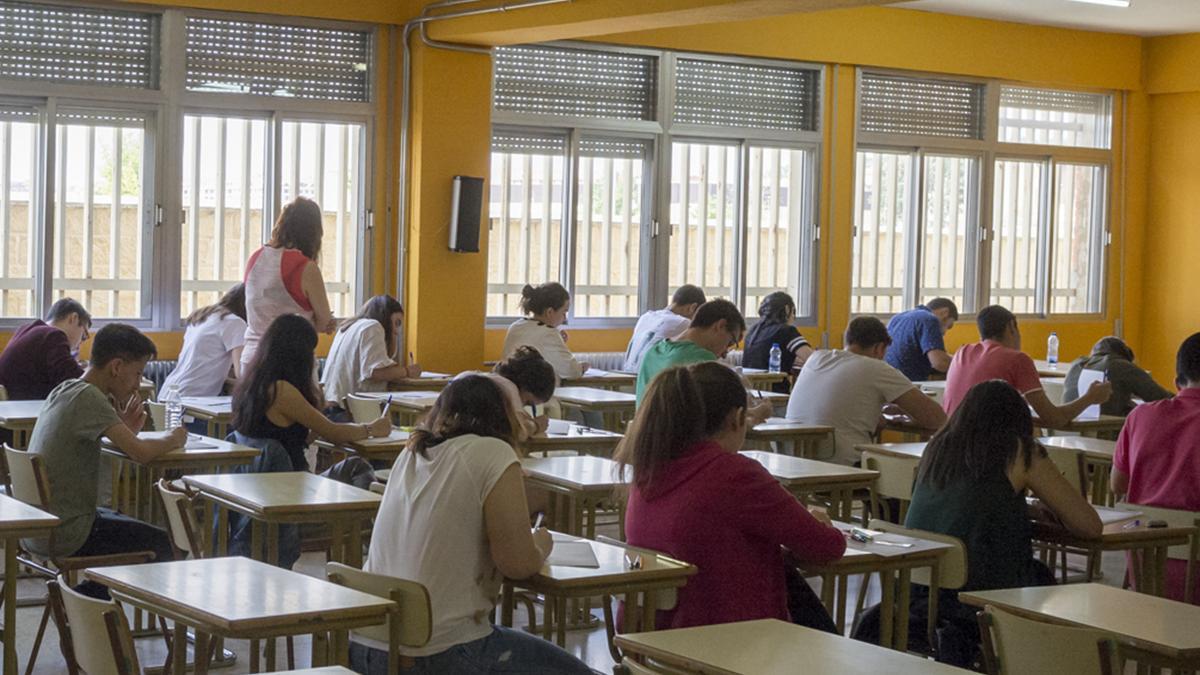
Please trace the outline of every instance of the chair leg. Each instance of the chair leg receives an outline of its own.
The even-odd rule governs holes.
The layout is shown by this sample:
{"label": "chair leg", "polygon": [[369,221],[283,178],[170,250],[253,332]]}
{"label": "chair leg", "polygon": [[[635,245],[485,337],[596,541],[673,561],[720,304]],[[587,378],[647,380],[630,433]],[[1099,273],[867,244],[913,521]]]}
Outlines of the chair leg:
{"label": "chair leg", "polygon": [[51,608],[48,603],[43,613],[30,655],[25,675],[30,675],[33,671],[50,616]]}
{"label": "chair leg", "polygon": [[163,675],[172,675],[173,653],[174,648],[173,631],[167,624],[166,620],[160,616],[159,619],[160,626],[166,645],[166,655],[162,670]]}
{"label": "chair leg", "polygon": [[286,636],[287,666],[289,670],[295,669],[294,639],[293,636]]}
{"label": "chair leg", "polygon": [[865,598],[873,575],[870,573],[862,574],[862,581],[857,594],[856,603],[855,617],[861,616],[864,610]]}

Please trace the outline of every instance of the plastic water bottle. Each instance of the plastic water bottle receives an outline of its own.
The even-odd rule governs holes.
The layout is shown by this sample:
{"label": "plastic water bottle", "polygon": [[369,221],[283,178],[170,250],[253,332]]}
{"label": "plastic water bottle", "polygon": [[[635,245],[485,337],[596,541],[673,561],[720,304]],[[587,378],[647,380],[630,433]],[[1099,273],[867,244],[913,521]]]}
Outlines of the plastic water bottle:
{"label": "plastic water bottle", "polygon": [[172,430],[182,426],[183,409],[178,385],[173,384],[168,387],[163,399],[163,402],[165,406],[166,430]]}
{"label": "plastic water bottle", "polygon": [[769,353],[769,358],[768,371],[772,373],[777,373],[781,371],[782,351],[778,343],[773,343]]}
{"label": "plastic water bottle", "polygon": [[1059,339],[1056,332],[1052,332],[1048,338],[1047,347],[1047,362],[1052,366],[1057,366],[1059,359]]}

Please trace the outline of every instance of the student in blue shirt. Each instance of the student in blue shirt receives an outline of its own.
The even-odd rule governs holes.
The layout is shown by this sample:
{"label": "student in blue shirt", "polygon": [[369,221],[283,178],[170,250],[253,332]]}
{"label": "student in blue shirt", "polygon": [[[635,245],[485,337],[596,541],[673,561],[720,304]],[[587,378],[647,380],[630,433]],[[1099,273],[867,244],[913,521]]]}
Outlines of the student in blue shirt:
{"label": "student in blue shirt", "polygon": [[943,337],[959,318],[958,308],[952,300],[938,297],[914,309],[894,316],[886,327],[892,340],[885,357],[887,363],[903,373],[910,381],[917,382],[927,380],[934,371],[943,374],[949,370],[952,356],[946,351]]}

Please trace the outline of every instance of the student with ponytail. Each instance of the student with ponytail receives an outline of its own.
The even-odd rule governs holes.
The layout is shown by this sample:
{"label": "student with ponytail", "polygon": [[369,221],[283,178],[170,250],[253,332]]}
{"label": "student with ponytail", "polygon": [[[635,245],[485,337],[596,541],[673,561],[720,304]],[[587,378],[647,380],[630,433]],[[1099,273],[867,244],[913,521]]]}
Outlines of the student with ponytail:
{"label": "student with ponytail", "polygon": [[576,360],[566,344],[565,333],[559,328],[566,324],[570,306],[570,295],[562,285],[556,282],[550,282],[536,286],[526,285],[522,291],[521,310],[526,316],[510,325],[504,342],[503,358],[508,359],[520,346],[533,346],[553,366],[556,373],[560,378],[580,377],[588,368],[587,364]]}

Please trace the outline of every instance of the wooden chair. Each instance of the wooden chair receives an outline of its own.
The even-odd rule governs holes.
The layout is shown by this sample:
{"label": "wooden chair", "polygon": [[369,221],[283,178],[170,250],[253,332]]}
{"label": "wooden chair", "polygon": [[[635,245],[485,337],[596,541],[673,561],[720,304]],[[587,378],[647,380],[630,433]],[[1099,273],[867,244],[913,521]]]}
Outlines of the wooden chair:
{"label": "wooden chair", "polygon": [[430,596],[426,587],[418,582],[371,573],[335,562],[328,562],[326,566],[326,573],[331,582],[363,592],[392,600],[399,606],[399,613],[391,616],[387,622],[374,626],[356,628],[352,633],[369,639],[389,645],[388,671],[390,675],[396,675],[400,668],[399,647],[419,648],[427,644],[432,636],[432,612]]}
{"label": "wooden chair", "polygon": [[[11,486],[10,495],[17,500],[46,511],[50,511],[50,483],[40,456],[22,450],[17,450],[5,444],[3,448],[9,471]],[[50,557],[47,561],[54,569],[26,552],[19,557],[21,563],[42,574],[49,580],[60,574],[68,581],[68,585],[75,583],[75,573],[85,568],[145,563],[155,559],[154,551],[137,551],[128,553],[90,556],[68,556]],[[32,672],[51,613],[51,606],[47,604],[37,631],[26,673]],[[52,530],[49,538],[52,549],[56,532]]]}
{"label": "wooden chair", "polygon": [[167,423],[166,404],[154,401],[147,401],[146,403],[149,413],[150,420],[155,431],[162,431],[167,429]]}
{"label": "wooden chair", "polygon": [[1126,666],[1131,661],[1137,664],[1137,673],[1148,671],[1152,672],[1193,673],[1200,671],[1200,659],[1173,658],[1119,641],[1112,638],[1100,640],[1098,647],[1101,675],[1123,675],[1127,670]]}
{"label": "wooden chair", "polygon": [[1058,675],[1093,675],[1102,669],[1098,643],[1106,639],[1105,633],[1092,629],[1071,627],[1025,618],[989,605],[978,614],[982,643],[982,650],[986,671],[991,675],[1025,675],[1031,673],[1054,673]]}
{"label": "wooden chair", "polygon": [[[897,457],[864,450],[861,454],[862,460],[862,468],[879,472],[871,493],[871,504],[872,518],[882,518],[889,521],[904,522],[908,506],[911,502],[919,459],[915,457]],[[897,518],[892,518],[890,505],[886,500],[896,499],[899,503]]]}
{"label": "wooden chair", "polygon": [[1086,498],[1087,494],[1086,465],[1082,454],[1078,450],[1048,445],[1043,445],[1050,459],[1069,484]]}
{"label": "wooden chair", "polygon": [[[1119,510],[1141,512],[1143,521],[1160,520],[1166,522],[1169,527],[1200,527],[1200,512],[1195,512],[1142,505],[1136,505],[1123,502],[1114,505]],[[1195,588],[1197,564],[1200,559],[1200,533],[1193,533],[1188,544],[1172,546],[1168,549],[1167,556],[1168,560],[1183,560],[1187,562],[1183,602],[1191,602]],[[1165,589],[1153,589],[1141,588],[1141,581],[1146,575],[1139,568],[1144,564],[1140,553],[1134,553],[1130,561],[1134,568],[1132,572],[1133,588],[1139,592],[1155,594],[1165,594]]]}
{"label": "wooden chair", "polygon": [[47,582],[49,599],[48,606],[53,611],[60,638],[60,647],[70,675],[140,675],[141,670],[128,623],[120,605],[114,601],[90,598],[71,589],[64,578],[60,576]]}
{"label": "wooden chair", "polygon": [[360,424],[368,424],[379,418],[383,412],[384,401],[378,398],[361,396],[354,394],[350,394],[345,397],[344,407],[349,413],[354,422]]}

